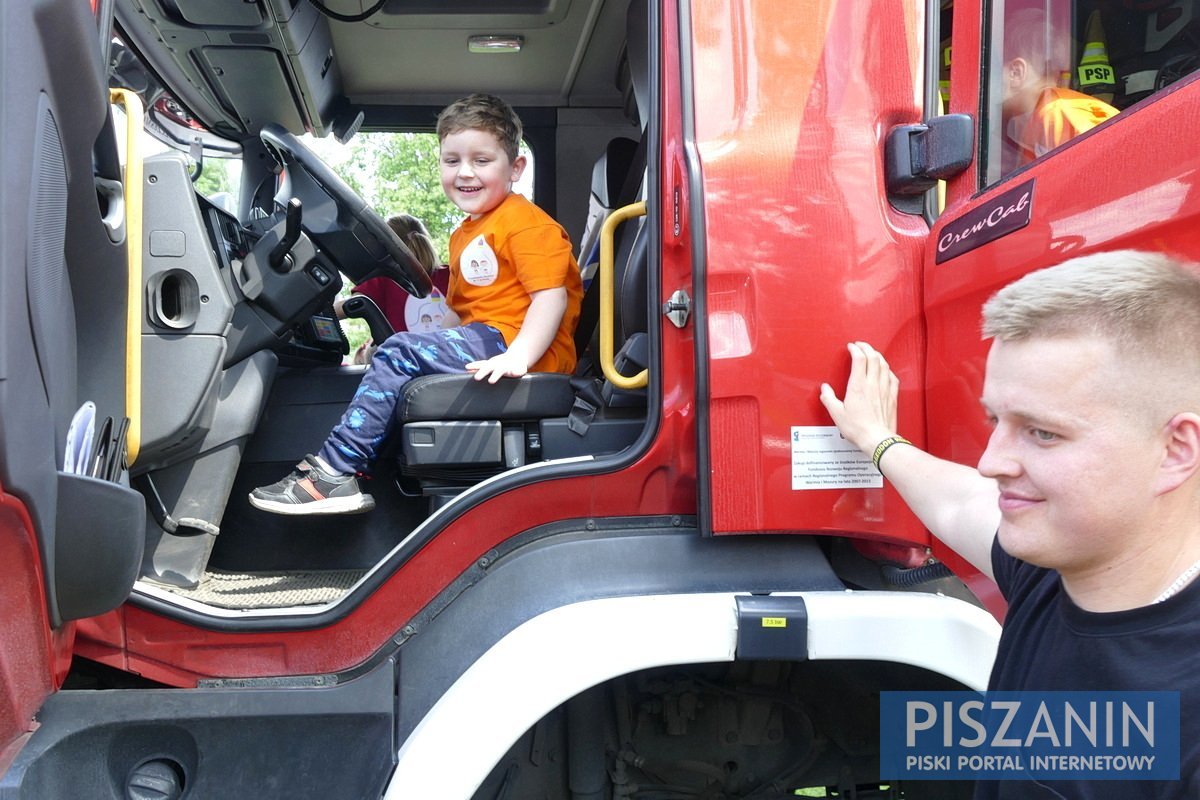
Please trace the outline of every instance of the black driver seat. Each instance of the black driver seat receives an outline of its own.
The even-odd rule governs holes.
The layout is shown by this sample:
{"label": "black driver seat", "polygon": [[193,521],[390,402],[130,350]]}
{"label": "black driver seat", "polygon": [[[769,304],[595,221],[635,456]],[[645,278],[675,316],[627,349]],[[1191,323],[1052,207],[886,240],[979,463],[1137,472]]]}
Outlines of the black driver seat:
{"label": "black driver seat", "polygon": [[531,420],[568,414],[574,402],[575,395],[570,375],[559,373],[530,373],[518,379],[504,379],[494,385],[475,380],[469,375],[456,374],[428,376],[412,380],[403,388],[403,405],[398,411],[398,421],[402,424],[420,421],[442,420],[453,421],[491,419],[510,421]]}
{"label": "black driver seat", "polygon": [[[645,425],[646,409],[645,390],[623,391],[589,373],[590,353],[584,353],[577,374],[534,373],[489,384],[464,373],[414,378],[403,387],[397,413],[402,474],[418,482],[421,494],[443,499],[454,495],[482,479],[527,463],[550,459],[618,452],[633,443]],[[616,255],[617,318],[614,330],[617,369],[627,376],[643,369],[646,365],[646,275],[648,251],[642,229],[631,222]]]}

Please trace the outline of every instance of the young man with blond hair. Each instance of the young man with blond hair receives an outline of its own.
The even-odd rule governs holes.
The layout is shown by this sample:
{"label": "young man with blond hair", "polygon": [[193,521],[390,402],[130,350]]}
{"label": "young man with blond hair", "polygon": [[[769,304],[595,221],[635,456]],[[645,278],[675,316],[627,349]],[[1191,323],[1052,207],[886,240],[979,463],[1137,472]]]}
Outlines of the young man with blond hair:
{"label": "young man with blond hair", "polygon": [[983,335],[991,340],[981,403],[994,428],[976,470],[937,458],[904,441],[895,429],[898,382],[881,354],[862,341],[849,345],[852,370],[844,399],[824,383],[820,398],[845,437],[868,455],[932,533],[996,581],[1009,605],[988,690],[1069,691],[1180,691],[1181,703],[1180,781],[1012,780],[979,782],[976,798],[1200,798],[1200,675],[1194,656],[1200,653],[1200,424],[1200,275],[1197,267],[1160,254],[1120,251],[1082,257],[1030,274],[1000,291],[984,307]]}

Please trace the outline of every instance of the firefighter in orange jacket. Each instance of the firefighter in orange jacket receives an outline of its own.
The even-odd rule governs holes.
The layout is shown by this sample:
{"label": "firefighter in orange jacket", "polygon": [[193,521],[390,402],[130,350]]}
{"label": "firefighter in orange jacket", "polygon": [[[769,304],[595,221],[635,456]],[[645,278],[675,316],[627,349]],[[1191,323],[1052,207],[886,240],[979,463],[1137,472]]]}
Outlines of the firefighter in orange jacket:
{"label": "firefighter in orange jacket", "polygon": [[1004,46],[1002,118],[1005,126],[1006,169],[1025,164],[1116,115],[1118,110],[1098,98],[1060,86],[1061,76],[1070,74],[1069,60],[1070,40],[1057,34],[1041,9],[1024,9],[1007,17],[1005,27]]}

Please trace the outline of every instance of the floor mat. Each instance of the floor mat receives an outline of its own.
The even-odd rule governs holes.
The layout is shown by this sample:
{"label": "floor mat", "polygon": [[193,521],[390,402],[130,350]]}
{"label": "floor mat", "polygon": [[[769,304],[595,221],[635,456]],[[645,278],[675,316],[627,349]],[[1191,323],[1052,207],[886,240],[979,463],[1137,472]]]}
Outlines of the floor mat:
{"label": "floor mat", "polygon": [[173,593],[201,603],[223,608],[242,609],[301,606],[322,604],[338,600],[365,574],[365,570],[327,570],[323,571],[302,571],[239,573],[213,571],[207,572],[199,585],[193,589],[170,588]]}

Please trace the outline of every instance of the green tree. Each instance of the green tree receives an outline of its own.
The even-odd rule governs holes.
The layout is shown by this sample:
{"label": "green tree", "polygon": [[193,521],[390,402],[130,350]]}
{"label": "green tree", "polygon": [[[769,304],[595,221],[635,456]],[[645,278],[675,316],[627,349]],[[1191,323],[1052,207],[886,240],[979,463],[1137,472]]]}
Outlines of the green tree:
{"label": "green tree", "polygon": [[[369,133],[356,136],[345,156],[336,158],[325,155],[327,162],[375,211],[385,218],[396,213],[408,213],[423,221],[429,231],[440,261],[447,262],[449,237],[464,215],[446,197],[441,187],[438,163],[438,140],[434,133]],[[345,320],[343,327],[353,350],[370,336],[362,320]],[[341,293],[344,297],[350,293],[351,287],[346,285]]]}
{"label": "green tree", "polygon": [[[219,192],[233,192],[235,188],[230,173],[228,159],[206,158],[203,162],[203,168],[201,173],[194,183],[194,187],[198,193],[206,197],[210,197]],[[194,162],[189,161],[189,167],[194,169]]]}
{"label": "green tree", "polygon": [[464,216],[446,197],[441,187],[438,163],[438,142],[435,134],[429,133],[363,134],[354,140],[349,157],[335,168],[348,183],[383,217],[398,213],[408,213],[422,220],[428,229],[443,263],[448,259],[448,244],[450,234]]}

